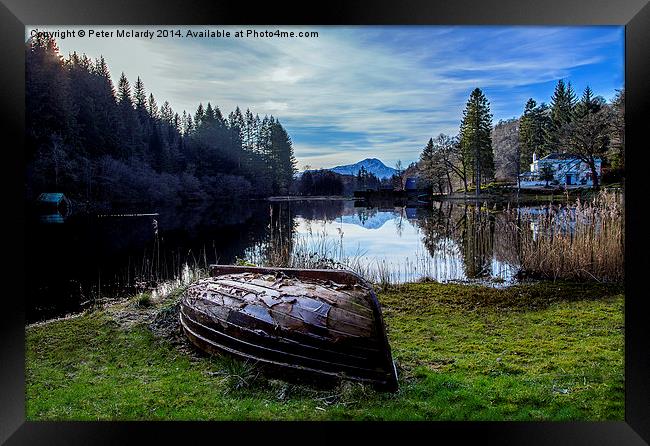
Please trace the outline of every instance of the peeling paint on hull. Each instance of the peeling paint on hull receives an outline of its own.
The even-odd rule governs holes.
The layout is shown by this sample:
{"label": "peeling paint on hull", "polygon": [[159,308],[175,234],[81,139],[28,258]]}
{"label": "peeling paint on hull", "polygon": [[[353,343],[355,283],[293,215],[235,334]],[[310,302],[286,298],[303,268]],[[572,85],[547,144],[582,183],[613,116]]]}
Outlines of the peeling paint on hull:
{"label": "peeling paint on hull", "polygon": [[188,288],[182,297],[180,316],[181,325],[188,338],[199,348],[210,353],[227,353],[314,381],[322,379],[346,379],[370,383],[383,390],[394,391],[398,387],[395,367],[392,359],[379,304],[371,287],[355,274],[342,271],[226,266],[212,266],[210,278],[203,279]]}

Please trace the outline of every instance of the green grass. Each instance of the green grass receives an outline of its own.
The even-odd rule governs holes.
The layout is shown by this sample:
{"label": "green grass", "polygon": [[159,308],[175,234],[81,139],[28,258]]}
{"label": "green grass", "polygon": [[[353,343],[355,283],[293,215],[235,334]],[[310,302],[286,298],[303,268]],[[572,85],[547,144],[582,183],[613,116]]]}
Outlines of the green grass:
{"label": "green grass", "polygon": [[[318,389],[267,378],[253,365],[226,358],[200,356],[168,336],[157,335],[146,315],[173,315],[173,299],[141,307],[135,298],[131,303],[64,320],[27,328],[27,419],[34,420],[130,420],[135,419],[338,420],[622,420],[624,415],[623,354],[623,289],[614,285],[554,283],[548,282],[499,290],[471,285],[411,284],[380,293],[389,338],[400,376],[400,391],[394,394],[380,393],[360,384],[345,383],[331,389]],[[126,310],[131,312],[130,324],[119,323],[116,315]]]}

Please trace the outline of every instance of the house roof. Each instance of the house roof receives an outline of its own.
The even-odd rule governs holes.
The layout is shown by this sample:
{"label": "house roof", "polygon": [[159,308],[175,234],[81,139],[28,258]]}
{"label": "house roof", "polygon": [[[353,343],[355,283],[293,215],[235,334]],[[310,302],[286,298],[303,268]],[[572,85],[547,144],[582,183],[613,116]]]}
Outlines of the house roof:
{"label": "house roof", "polygon": [[541,160],[562,159],[575,159],[576,157],[577,156],[567,153],[552,153],[550,154],[545,156],[539,159]]}
{"label": "house roof", "polygon": [[[579,158],[575,155],[568,153],[564,153],[556,152],[545,156],[539,159],[540,160],[560,160],[573,159],[577,159]],[[599,157],[595,157],[595,159],[600,159]]]}
{"label": "house roof", "polygon": [[67,199],[63,193],[41,193],[38,199],[40,202],[57,204],[63,201],[67,201]]}

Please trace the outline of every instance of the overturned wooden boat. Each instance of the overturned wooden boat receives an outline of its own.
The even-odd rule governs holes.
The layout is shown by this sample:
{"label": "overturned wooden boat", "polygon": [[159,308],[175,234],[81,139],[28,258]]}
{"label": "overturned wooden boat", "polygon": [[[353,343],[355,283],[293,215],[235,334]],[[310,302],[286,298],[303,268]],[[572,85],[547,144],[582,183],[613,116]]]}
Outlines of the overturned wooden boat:
{"label": "overturned wooden boat", "polygon": [[211,268],[211,276],[188,287],[181,299],[180,320],[182,328],[193,344],[209,353],[228,353],[302,379],[315,380],[346,379],[369,383],[382,390],[393,391],[397,389],[397,376],[386,334],[379,303],[370,285],[353,273],[334,270],[271,268],[217,265]]}

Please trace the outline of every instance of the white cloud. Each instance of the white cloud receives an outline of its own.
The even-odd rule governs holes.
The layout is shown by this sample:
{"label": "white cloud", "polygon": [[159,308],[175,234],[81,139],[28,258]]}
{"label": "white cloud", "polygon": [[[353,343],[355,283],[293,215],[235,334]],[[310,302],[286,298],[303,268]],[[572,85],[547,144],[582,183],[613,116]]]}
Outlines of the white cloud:
{"label": "white cloud", "polygon": [[[536,27],[496,28],[483,33],[475,27],[280,27],[281,30],[318,30],[319,38],[211,39],[95,40],[69,39],[59,42],[64,54],[75,49],[92,57],[104,54],[115,79],[123,70],[133,82],[138,74],[159,101],[168,100],[176,111],[194,111],[199,102],[217,104],[225,115],[239,105],[261,115],[272,114],[280,118],[294,139],[295,152],[300,163],[321,167],[358,161],[362,157],[375,156],[392,165],[399,158],[405,163],[416,160],[422,146],[428,138],[441,132],[455,134],[469,93],[474,87],[497,91],[511,89],[513,98],[507,105],[492,102],[496,120],[512,110],[511,102],[528,96],[526,89],[530,86],[568,76],[577,67],[598,63],[602,58],[588,45],[607,45],[616,38],[607,35],[584,42],[572,35],[571,29]],[[309,127],[328,129],[321,140],[307,131]]]}

